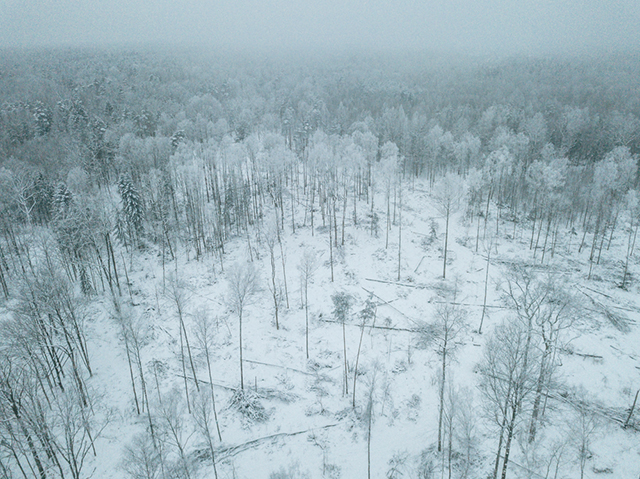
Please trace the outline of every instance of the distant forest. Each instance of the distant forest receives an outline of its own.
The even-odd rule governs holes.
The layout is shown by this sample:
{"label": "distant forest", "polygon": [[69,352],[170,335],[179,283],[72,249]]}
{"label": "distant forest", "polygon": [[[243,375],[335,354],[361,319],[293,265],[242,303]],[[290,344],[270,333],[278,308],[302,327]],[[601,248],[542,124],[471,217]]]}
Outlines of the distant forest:
{"label": "distant forest", "polygon": [[[221,249],[232,231],[239,233],[261,215],[261,203],[269,194],[284,215],[284,185],[296,184],[295,201],[301,202],[297,187],[301,180],[312,223],[316,193],[324,220],[327,198],[346,203],[350,192],[362,199],[374,185],[373,170],[396,171],[403,179],[424,175],[433,181],[449,172],[465,177],[469,186],[469,215],[488,216],[490,203],[514,221],[526,219],[548,218],[550,230],[563,218],[571,227],[577,222],[596,236],[614,228],[621,209],[637,208],[635,193],[626,193],[637,185],[637,155],[640,151],[640,64],[634,56],[568,59],[511,59],[495,61],[412,55],[396,58],[390,56],[276,57],[269,59],[208,53],[59,50],[5,52],[0,67],[0,207],[6,244],[13,242],[11,230],[19,224],[57,224],[61,229],[74,196],[90,198],[104,186],[119,183],[120,193],[135,202],[105,229],[117,228],[125,244],[146,228],[145,240],[170,242],[169,232],[183,222],[190,228],[177,236],[197,251]],[[217,205],[208,218],[202,198]],[[5,260],[4,277],[11,270]]]}
{"label": "distant forest", "polygon": [[[620,210],[637,208],[635,194],[626,192],[637,185],[637,155],[640,151],[640,64],[634,56],[568,59],[510,59],[494,61],[414,55],[394,56],[276,57],[268,59],[207,53],[60,50],[5,52],[0,65],[0,205],[6,244],[12,243],[10,230],[19,224],[61,222],[74,196],[96,197],[91,191],[119,182],[121,193],[135,195],[135,211],[119,217],[119,223],[102,225],[109,231],[118,226],[123,242],[137,230],[156,231],[145,240],[169,242],[169,232],[183,222],[191,227],[181,239],[197,251],[221,248],[233,229],[237,234],[260,216],[263,198],[270,195],[284,213],[283,185],[288,185],[301,183],[311,218],[317,193],[323,219],[328,197],[346,203],[350,192],[362,199],[374,185],[373,170],[396,171],[405,179],[422,175],[433,181],[449,172],[465,177],[469,187],[469,215],[488,215],[490,203],[513,220],[528,219],[546,218],[552,231],[561,219],[597,234],[614,229]],[[200,199],[217,204],[209,218]],[[5,259],[5,277],[10,269]]]}
{"label": "distant forest", "polygon": [[[0,163],[8,169],[21,168],[46,175],[50,180],[61,179],[73,167],[83,168],[95,183],[107,181],[132,168],[142,173],[151,167],[162,168],[180,143],[220,142],[227,137],[238,143],[263,132],[280,133],[300,158],[315,132],[344,136],[360,130],[373,133],[381,145],[390,140],[398,146],[408,173],[424,173],[441,167],[465,169],[482,166],[482,159],[501,146],[507,146],[518,163],[528,164],[549,154],[568,158],[571,165],[592,165],[618,146],[628,147],[632,155],[640,152],[640,63],[635,56],[573,59],[513,59],[483,62],[476,60],[407,55],[403,58],[363,56],[264,59],[203,54],[71,51],[5,52],[0,60]],[[153,143],[157,151],[156,158],[147,151]]]}

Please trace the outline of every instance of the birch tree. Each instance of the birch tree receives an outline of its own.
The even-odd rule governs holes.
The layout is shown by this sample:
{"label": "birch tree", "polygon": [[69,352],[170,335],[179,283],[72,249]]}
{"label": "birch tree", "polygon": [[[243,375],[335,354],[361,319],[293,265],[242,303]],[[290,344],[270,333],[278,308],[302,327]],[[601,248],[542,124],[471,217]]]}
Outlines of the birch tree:
{"label": "birch tree", "polygon": [[258,283],[258,274],[252,263],[237,263],[228,273],[228,291],[227,302],[231,309],[238,315],[239,323],[239,357],[241,390],[244,390],[243,359],[243,335],[242,331],[244,310],[259,290]]}
{"label": "birch tree", "polygon": [[438,452],[442,452],[443,420],[445,405],[445,387],[447,374],[447,365],[458,346],[456,340],[462,332],[466,324],[466,313],[457,306],[449,304],[438,305],[435,315],[435,325],[434,329],[437,352],[442,359],[439,392],[438,431]]}
{"label": "birch tree", "polygon": [[506,479],[513,438],[528,407],[528,401],[535,387],[535,371],[534,364],[538,363],[533,355],[536,348],[531,348],[529,327],[517,317],[497,327],[486,343],[482,360],[478,368],[481,377],[480,386],[486,410],[498,430],[498,441],[496,457],[492,477],[497,478],[501,458],[502,468],[501,478]]}
{"label": "birch tree", "polygon": [[443,253],[444,257],[443,262],[443,279],[446,278],[447,255],[448,247],[449,222],[452,214],[456,212],[459,207],[461,199],[464,193],[464,185],[461,178],[457,175],[453,173],[447,173],[444,177],[437,181],[434,186],[433,195],[438,212],[445,218],[445,239]]}
{"label": "birch tree", "polygon": [[343,382],[344,386],[343,391],[343,395],[348,394],[348,363],[347,356],[346,337],[345,324],[348,319],[352,305],[353,300],[352,296],[345,292],[340,292],[332,295],[331,297],[334,307],[333,314],[337,322],[342,325],[344,370],[343,371]]}
{"label": "birch tree", "polygon": [[317,255],[314,250],[307,248],[305,250],[298,266],[300,276],[300,280],[303,292],[305,315],[305,350],[307,359],[309,359],[309,297],[308,292],[309,286],[318,267]]}

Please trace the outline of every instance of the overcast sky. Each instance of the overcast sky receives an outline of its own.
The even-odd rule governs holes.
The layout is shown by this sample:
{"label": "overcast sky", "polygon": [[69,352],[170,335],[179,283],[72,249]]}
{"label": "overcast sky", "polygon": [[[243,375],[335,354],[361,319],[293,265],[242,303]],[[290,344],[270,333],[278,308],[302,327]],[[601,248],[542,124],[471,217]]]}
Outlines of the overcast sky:
{"label": "overcast sky", "polygon": [[29,46],[151,44],[167,43],[179,45],[201,44],[227,47],[289,49],[313,47],[323,49],[423,49],[435,51],[457,51],[475,54],[534,54],[583,52],[595,49],[608,51],[640,48],[640,0],[289,0],[0,0],[0,47]]}

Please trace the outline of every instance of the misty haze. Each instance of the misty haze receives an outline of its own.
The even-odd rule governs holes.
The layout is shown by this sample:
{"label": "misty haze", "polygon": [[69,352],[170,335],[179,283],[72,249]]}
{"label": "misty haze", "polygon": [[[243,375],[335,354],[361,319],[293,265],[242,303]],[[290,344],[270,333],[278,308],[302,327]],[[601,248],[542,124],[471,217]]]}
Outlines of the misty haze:
{"label": "misty haze", "polygon": [[400,1],[142,1],[0,0],[0,479],[397,479],[638,478],[640,474],[640,252],[640,3],[633,1]]}

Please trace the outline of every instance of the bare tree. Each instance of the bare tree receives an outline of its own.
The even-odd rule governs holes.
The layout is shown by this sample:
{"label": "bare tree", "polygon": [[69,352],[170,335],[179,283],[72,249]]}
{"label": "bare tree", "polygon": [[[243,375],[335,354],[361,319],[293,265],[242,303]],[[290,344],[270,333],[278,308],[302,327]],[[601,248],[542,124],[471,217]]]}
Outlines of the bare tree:
{"label": "bare tree", "polygon": [[305,347],[307,360],[309,357],[309,305],[308,288],[318,267],[317,255],[314,250],[307,248],[305,250],[298,266],[301,284],[303,288],[304,294],[305,322]]}
{"label": "bare tree", "polygon": [[376,310],[376,306],[371,294],[371,297],[366,301],[365,306],[359,313],[361,321],[360,328],[361,328],[358,348],[354,370],[353,391],[352,390],[353,395],[352,404],[355,409],[356,395],[356,385],[358,373],[358,367],[364,330],[365,327],[370,320],[372,324],[375,322]]}
{"label": "bare tree", "polygon": [[146,410],[149,427],[149,431],[155,444],[155,430],[150,408],[147,384],[145,378],[143,363],[141,352],[142,348],[148,340],[148,326],[142,317],[136,316],[132,309],[122,304],[118,305],[118,298],[113,298],[117,305],[116,310],[117,319],[120,325],[129,364],[129,370],[133,388],[136,405],[138,408],[139,405],[135,387],[135,383],[131,361],[134,360],[138,371],[138,377],[140,382],[142,397],[141,407],[142,411],[138,410],[138,414]]}
{"label": "bare tree", "polygon": [[[282,236],[279,228],[276,227],[277,238],[280,249],[283,275],[284,288],[285,292],[285,296],[287,308],[289,308],[289,303],[288,290],[286,270],[286,257],[283,245]],[[276,209],[276,222],[277,220],[277,211]]]}
{"label": "bare tree", "polygon": [[[490,263],[491,255],[491,251],[493,244],[493,236],[491,236],[488,245],[486,249],[487,257],[485,275],[485,280],[483,302],[483,306],[481,318],[480,323],[478,330],[478,334],[482,334],[482,329],[483,323],[486,313],[486,308],[488,288],[489,272]],[[477,244],[476,246],[476,252],[477,250]]]}
{"label": "bare tree", "polygon": [[639,209],[639,205],[638,194],[636,190],[629,190],[625,198],[626,205],[629,215],[629,233],[626,252],[625,266],[624,266],[622,282],[620,287],[626,290],[628,272],[628,268],[630,257],[632,257],[638,230],[640,225],[640,221],[638,221]]}
{"label": "bare tree", "polygon": [[371,450],[372,428],[374,421],[375,392],[376,388],[376,373],[379,366],[375,362],[372,366],[372,373],[367,394],[367,403],[363,418],[366,422],[367,456],[367,478],[371,479]]}
{"label": "bare tree", "polygon": [[447,260],[448,238],[449,222],[451,214],[455,213],[460,205],[460,201],[464,192],[464,186],[461,178],[457,175],[453,173],[447,173],[444,177],[439,180],[434,187],[434,192],[433,196],[439,213],[445,217],[445,240],[443,254],[444,254],[443,267],[443,278],[446,278],[446,266]]}
{"label": "bare tree", "polygon": [[[507,470],[513,437],[520,423],[528,401],[535,386],[535,369],[532,365],[539,363],[535,359],[537,348],[532,347],[529,327],[518,318],[514,319],[497,327],[486,343],[483,360],[479,366],[481,377],[480,389],[483,395],[487,412],[499,429],[499,436],[493,479],[497,477],[501,457],[503,456],[502,479],[506,479]],[[505,442],[503,455],[503,440]]]}
{"label": "bare tree", "polygon": [[120,335],[124,343],[125,351],[127,357],[129,373],[137,415],[141,413],[140,402],[137,391],[133,365],[132,352],[132,347],[130,339],[130,332],[127,319],[123,311],[123,307],[118,296],[114,295],[113,297],[114,311],[114,317],[120,328]]}
{"label": "bare tree", "polygon": [[120,467],[127,474],[130,479],[158,479],[161,475],[161,463],[160,454],[150,435],[144,433],[135,436],[131,444],[125,447],[124,456]]}
{"label": "bare tree", "polygon": [[65,374],[60,362],[68,361],[70,365],[69,372],[75,381],[77,389],[84,402],[88,402],[85,383],[82,372],[82,365],[91,376],[92,373],[84,330],[84,310],[81,299],[77,297],[71,284],[56,272],[56,265],[49,260],[46,269],[34,270],[34,277],[25,276],[25,290],[21,299],[20,307],[22,312],[37,324],[51,346],[56,350],[55,355],[59,361],[60,375]]}
{"label": "bare tree", "polygon": [[187,292],[184,284],[179,278],[172,278],[170,282],[169,296],[175,305],[177,314],[179,321],[180,355],[185,391],[186,401],[190,412],[190,404],[185,361],[185,345],[188,356],[191,370],[196,388],[199,392],[199,385],[185,323]]}
{"label": "bare tree", "polygon": [[505,295],[506,303],[517,313],[520,320],[527,329],[527,341],[525,347],[525,360],[529,361],[528,356],[532,343],[539,344],[541,353],[535,366],[537,379],[529,429],[529,442],[534,442],[537,430],[537,425],[541,412],[543,395],[551,386],[553,377],[558,365],[556,355],[557,345],[562,332],[571,325],[574,317],[575,308],[573,296],[567,292],[556,278],[551,277],[539,278],[534,272],[524,267],[518,266],[511,268],[507,274],[507,285]]}
{"label": "bare tree", "polygon": [[588,398],[584,390],[579,390],[573,403],[574,413],[570,424],[569,431],[576,456],[580,472],[580,479],[583,479],[588,459],[592,456],[591,447],[592,442],[600,427],[600,419],[593,407],[588,404]]}
{"label": "bare tree", "polygon": [[343,340],[343,357],[344,361],[343,384],[344,384],[343,395],[348,394],[348,365],[347,358],[346,337],[345,324],[348,318],[352,304],[353,299],[352,296],[344,292],[334,293],[331,297],[334,305],[333,314],[337,321],[342,324]]}
{"label": "bare tree", "polygon": [[[193,409],[194,413],[193,416],[198,430],[207,445],[211,458],[215,479],[219,478],[218,477],[216,462],[215,449],[213,445],[211,426],[211,411],[215,409],[214,403],[211,402],[213,397],[201,391],[193,396],[194,400]],[[211,389],[213,390],[213,385],[211,385]],[[217,424],[217,416],[216,418],[216,426]]]}
{"label": "bare tree", "polygon": [[273,221],[267,221],[265,226],[264,239],[269,251],[271,268],[271,281],[269,288],[273,298],[276,329],[279,329],[279,308],[281,301],[281,296],[279,283],[276,280],[276,271],[275,252],[276,242],[278,242],[278,235],[279,237],[277,218],[276,216]]}
{"label": "bare tree", "polygon": [[478,433],[476,423],[476,414],[473,402],[473,391],[465,387],[457,388],[449,388],[452,392],[448,398],[450,404],[455,404],[455,414],[450,415],[450,420],[453,424],[453,431],[449,432],[455,439],[458,448],[460,452],[459,467],[461,479],[472,478],[473,466],[476,461],[478,442]]}
{"label": "bare tree", "polygon": [[81,479],[86,460],[90,453],[96,454],[94,442],[100,435],[106,426],[108,417],[104,416],[100,423],[96,425],[95,414],[99,409],[93,395],[89,394],[85,397],[91,403],[84,405],[85,398],[80,397],[80,393],[73,388],[69,388],[57,397],[52,409],[52,414],[54,418],[54,432],[58,439],[54,444],[59,454],[64,460],[73,479]]}
{"label": "bare tree", "polygon": [[385,183],[386,215],[386,230],[385,249],[388,248],[389,238],[389,232],[391,228],[391,191],[397,176],[398,164],[398,148],[394,143],[386,142],[380,149],[381,156],[380,167],[382,171],[382,175],[385,179]]}
{"label": "bare tree", "polygon": [[241,389],[244,390],[243,366],[242,324],[244,309],[249,303],[254,295],[259,291],[258,286],[258,275],[252,263],[238,263],[228,272],[228,303],[232,310],[235,311],[239,319],[239,351],[240,373]]}
{"label": "bare tree", "polygon": [[400,281],[401,277],[401,263],[402,241],[402,181],[400,177],[398,179],[398,205],[399,203],[398,212],[398,258],[397,281]]}
{"label": "bare tree", "polygon": [[39,450],[36,433],[29,428],[29,420],[27,408],[29,391],[33,386],[29,372],[14,360],[10,355],[3,351],[0,364],[0,438],[0,450],[6,452],[8,456],[27,479],[26,470],[30,470],[33,476],[43,479],[47,477],[44,451]]}
{"label": "bare tree", "polygon": [[448,304],[442,304],[437,307],[435,315],[435,324],[433,330],[436,343],[437,353],[442,357],[442,366],[440,379],[439,396],[438,440],[438,452],[442,452],[443,421],[445,398],[445,390],[447,366],[448,362],[458,346],[456,340],[466,325],[466,312],[456,305]]}
{"label": "bare tree", "polygon": [[196,312],[194,328],[196,340],[199,347],[204,354],[207,365],[208,376],[209,380],[211,405],[214,415],[218,437],[221,442],[222,440],[216,406],[212,374],[211,355],[215,340],[214,335],[214,330],[213,325],[209,316],[209,312],[205,309],[200,309]]}
{"label": "bare tree", "polygon": [[165,431],[167,443],[173,447],[178,454],[179,464],[179,477],[183,477],[187,479],[191,478],[192,467],[187,455],[186,450],[191,435],[186,435],[186,425],[184,422],[184,402],[177,390],[173,390],[165,396],[159,404],[156,412]]}

